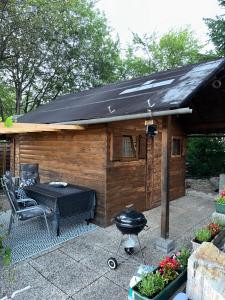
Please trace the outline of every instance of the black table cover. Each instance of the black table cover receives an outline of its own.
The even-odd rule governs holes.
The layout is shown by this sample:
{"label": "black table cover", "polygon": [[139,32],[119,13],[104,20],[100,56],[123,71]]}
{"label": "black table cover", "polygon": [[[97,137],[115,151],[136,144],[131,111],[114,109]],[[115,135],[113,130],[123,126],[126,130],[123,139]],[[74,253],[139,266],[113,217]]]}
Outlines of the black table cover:
{"label": "black table cover", "polygon": [[65,187],[54,187],[46,183],[41,184],[37,184],[30,186],[25,187],[26,195],[34,199],[39,203],[43,203],[53,209],[56,215],[57,213],[58,217],[67,217],[75,215],[82,215],[84,220],[89,220],[94,218],[94,216],[96,201],[95,191],[88,188],[70,184]]}

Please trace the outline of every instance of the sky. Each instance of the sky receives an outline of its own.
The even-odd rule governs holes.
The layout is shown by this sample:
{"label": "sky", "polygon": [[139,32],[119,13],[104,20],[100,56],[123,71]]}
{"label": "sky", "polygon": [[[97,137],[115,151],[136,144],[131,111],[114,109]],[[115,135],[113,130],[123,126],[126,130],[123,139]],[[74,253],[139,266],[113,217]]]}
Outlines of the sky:
{"label": "sky", "polygon": [[147,33],[151,33],[155,31],[161,34],[167,32],[172,28],[176,28],[178,29],[186,25],[196,33],[196,37],[204,44],[208,44],[207,27],[202,18],[213,18],[217,15],[225,14],[225,11],[218,4],[217,0],[140,0],[99,0],[96,5],[100,10],[104,12],[108,20],[108,24],[113,28],[113,36],[115,37],[118,32],[122,46],[124,46],[132,40],[132,32],[138,33],[140,35]]}

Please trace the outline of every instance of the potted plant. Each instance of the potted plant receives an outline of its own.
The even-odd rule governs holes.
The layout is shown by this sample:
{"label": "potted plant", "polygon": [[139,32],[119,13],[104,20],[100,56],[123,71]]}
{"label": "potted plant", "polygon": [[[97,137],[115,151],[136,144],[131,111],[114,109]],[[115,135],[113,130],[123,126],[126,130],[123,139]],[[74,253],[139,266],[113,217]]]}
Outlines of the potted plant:
{"label": "potted plant", "polygon": [[216,199],[215,206],[215,208],[217,213],[225,214],[225,191],[224,189]]}
{"label": "potted plant", "polygon": [[195,250],[200,246],[202,242],[210,242],[212,240],[211,231],[207,228],[200,228],[202,229],[198,229],[195,234],[195,238],[192,240],[192,244],[193,250]]}
{"label": "potted plant", "polygon": [[190,255],[190,251],[184,248],[182,250],[177,252],[173,257],[167,257],[159,263],[159,265],[156,271],[149,273],[142,277],[141,281],[133,288],[133,292],[134,300],[145,300],[149,299],[158,300],[163,300],[167,299],[174,294],[179,287],[186,281],[187,277],[187,262]]}
{"label": "potted plant", "polygon": [[222,225],[217,222],[213,221],[215,222],[210,223],[206,228],[202,228],[196,231],[195,236],[195,237],[192,241],[193,250],[195,250],[199,247],[202,242],[211,242],[216,246],[219,248],[221,243],[225,236],[225,231]]}

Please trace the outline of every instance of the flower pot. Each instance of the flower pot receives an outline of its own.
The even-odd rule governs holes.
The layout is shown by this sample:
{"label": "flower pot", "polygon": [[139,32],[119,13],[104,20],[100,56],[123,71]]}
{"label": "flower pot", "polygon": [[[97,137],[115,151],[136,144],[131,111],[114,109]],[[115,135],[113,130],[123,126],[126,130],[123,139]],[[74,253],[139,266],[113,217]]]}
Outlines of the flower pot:
{"label": "flower pot", "polygon": [[225,214],[225,204],[220,203],[216,202],[215,203],[215,208],[217,213]]}
{"label": "flower pot", "polygon": [[195,239],[194,238],[191,242],[192,244],[192,248],[194,252],[197,248],[199,248],[201,244],[201,243],[195,241]]}
{"label": "flower pot", "polygon": [[180,287],[187,279],[187,269],[184,270],[179,274],[177,278],[164,287],[164,289],[155,296],[152,298],[147,297],[140,294],[137,289],[137,285],[135,286],[133,290],[134,300],[150,300],[148,299],[157,300],[162,300],[169,299]]}

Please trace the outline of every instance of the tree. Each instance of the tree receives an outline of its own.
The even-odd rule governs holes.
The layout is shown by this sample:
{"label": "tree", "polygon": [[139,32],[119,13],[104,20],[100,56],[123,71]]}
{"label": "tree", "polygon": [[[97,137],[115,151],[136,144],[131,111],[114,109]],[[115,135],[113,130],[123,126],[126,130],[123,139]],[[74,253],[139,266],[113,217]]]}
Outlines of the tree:
{"label": "tree", "polygon": [[125,66],[125,76],[130,77],[144,75],[159,71],[180,67],[187,64],[196,63],[208,59],[204,54],[200,54],[202,47],[192,32],[188,29],[183,29],[179,30],[171,30],[167,33],[161,36],[159,36],[155,33],[141,37],[136,34],[133,34],[133,44],[129,46],[124,64]]}
{"label": "tree", "polygon": [[212,138],[206,137],[200,138],[194,137],[196,138],[189,138],[187,148],[187,158],[188,166],[190,171],[190,175],[197,176],[217,176],[225,171],[225,142],[224,138]]}
{"label": "tree", "polygon": [[15,112],[18,114],[29,111],[43,103],[53,100],[59,94],[78,91],[97,86],[117,80],[119,75],[117,71],[117,64],[120,63],[119,50],[118,42],[113,42],[110,36],[110,31],[106,24],[106,19],[95,9],[93,0],[71,0],[65,1],[57,0],[53,1],[41,0],[30,0],[26,1],[18,0],[10,0],[0,11],[1,24],[0,29],[0,41],[3,41],[5,46],[0,50],[3,54],[0,59],[0,83],[6,87],[15,92]]}
{"label": "tree", "polygon": [[[218,55],[223,56],[225,56],[225,15],[221,15],[219,16],[218,16],[214,19],[207,18],[205,21],[208,27],[209,31],[209,35],[218,53]],[[225,8],[225,0],[218,0],[220,6],[224,8]]]}

